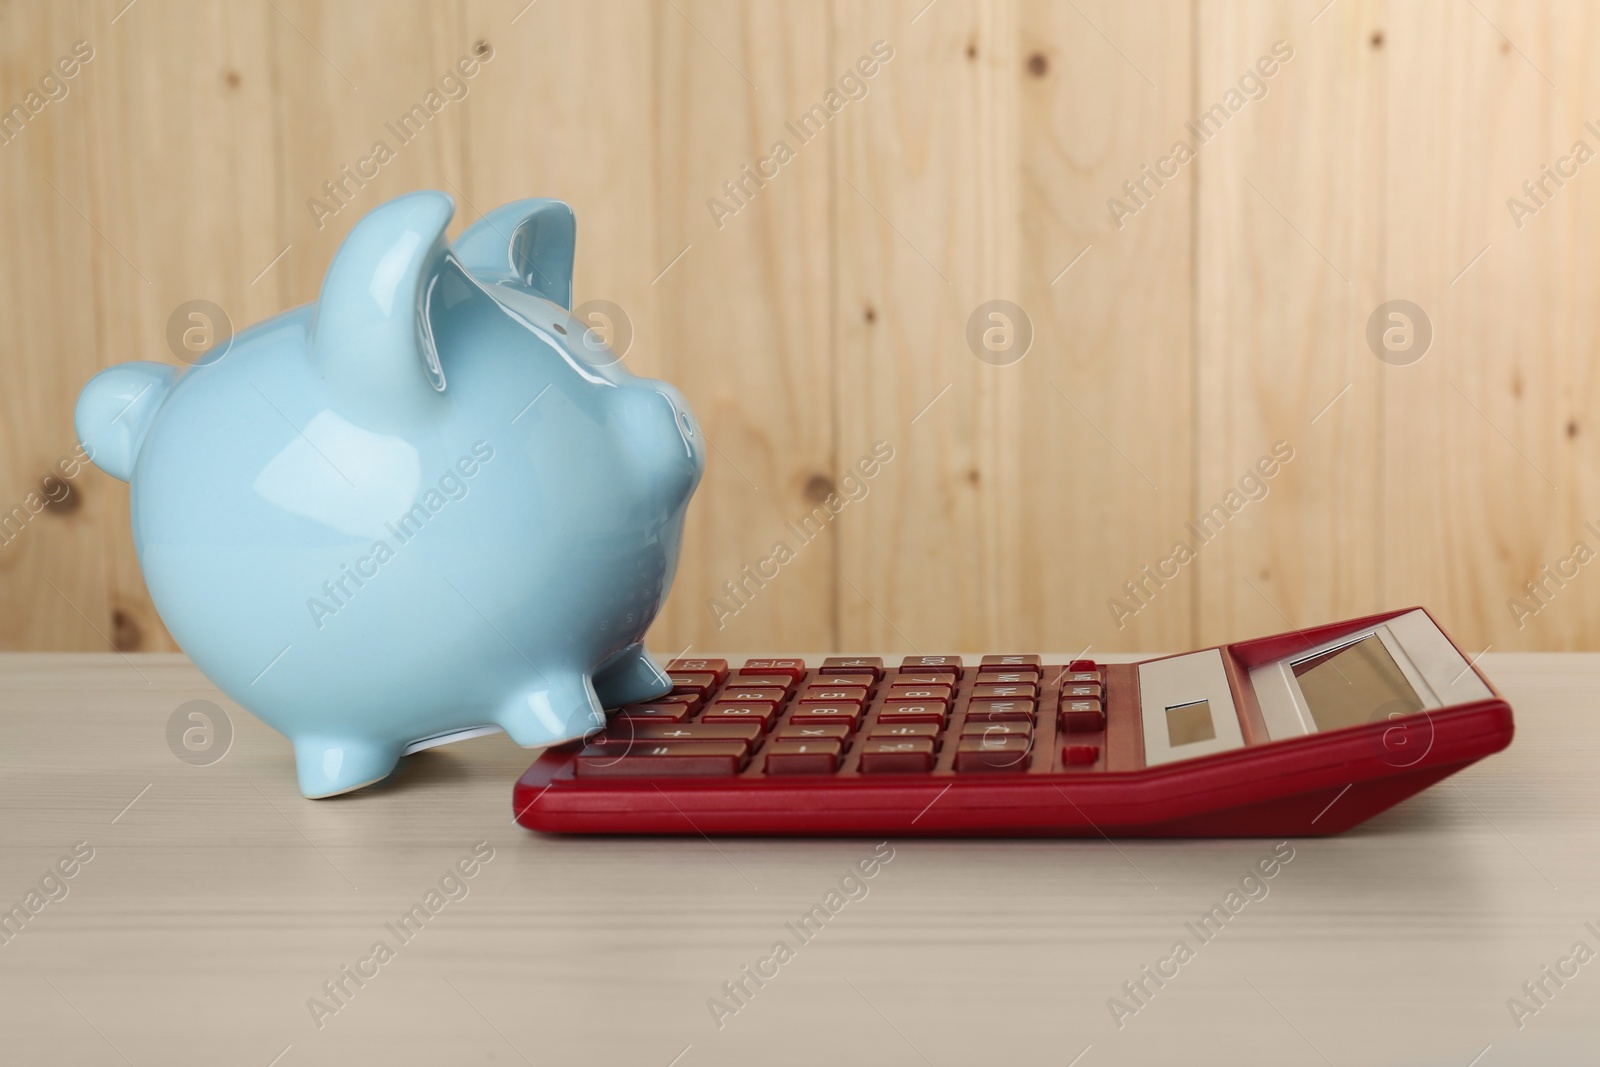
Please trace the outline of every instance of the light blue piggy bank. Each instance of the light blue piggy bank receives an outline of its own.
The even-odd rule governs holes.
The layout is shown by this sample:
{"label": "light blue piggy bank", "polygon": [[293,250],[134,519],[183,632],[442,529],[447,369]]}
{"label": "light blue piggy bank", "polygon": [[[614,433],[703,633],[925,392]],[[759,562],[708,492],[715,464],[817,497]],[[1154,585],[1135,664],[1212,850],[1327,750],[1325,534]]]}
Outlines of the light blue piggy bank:
{"label": "light blue piggy bank", "polygon": [[570,311],[575,218],[561,201],[527,199],[493,211],[449,244],[444,235],[454,204],[440,192],[418,192],[382,205],[356,224],[328,271],[318,301],[256,325],[188,369],[140,361],[104,370],[87,384],[76,405],[76,429],[100,468],[131,483],[132,534],[151,598],[174,638],[216,686],[293,741],[301,792],[323,798],[383,779],[407,752],[501,728],[524,747],[572,740],[604,722],[602,708],[660,695],[671,686],[640,640],[668,592],[679,552],[684,511],[703,469],[703,441],[683,397],[666,384],[635,378]]}

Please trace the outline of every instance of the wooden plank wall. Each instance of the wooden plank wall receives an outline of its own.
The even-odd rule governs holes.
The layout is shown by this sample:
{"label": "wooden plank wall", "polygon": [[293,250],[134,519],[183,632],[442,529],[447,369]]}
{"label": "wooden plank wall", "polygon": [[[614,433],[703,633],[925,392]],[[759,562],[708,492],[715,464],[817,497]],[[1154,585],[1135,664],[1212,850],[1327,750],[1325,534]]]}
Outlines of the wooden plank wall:
{"label": "wooden plank wall", "polygon": [[[130,358],[168,359],[168,316],[187,300],[215,301],[238,328],[314,297],[329,256],[360,213],[411,188],[440,187],[458,200],[457,229],[503,201],[532,194],[567,198],[580,217],[576,299],[614,302],[632,323],[631,367],[678,383],[699,413],[712,446],[672,600],[651,639],[659,649],[1178,649],[1421,602],[1473,649],[1600,647],[1600,569],[1573,560],[1578,541],[1600,555],[1600,478],[1594,457],[1600,166],[1554,182],[1540,176],[1580,139],[1600,151],[1600,77],[1582,61],[1600,41],[1600,16],[1579,0],[1495,2],[1064,0],[747,0],[478,0],[363,3],[13,0],[0,4],[0,107],[11,108],[81,39],[94,55],[0,150],[0,508],[23,506],[26,520],[0,544],[0,648],[172,648],[142,587],[129,540],[126,487],[91,469],[36,516],[25,505],[75,443],[70,416],[77,388],[96,368]],[[331,213],[309,206],[458,60],[470,55],[482,68],[428,126]],[[1420,361],[1383,363],[1367,347],[1369,316],[1394,298],[1422,307],[1433,339]],[[772,180],[735,200],[724,189],[784,142],[792,152]],[[781,541],[794,558],[753,594],[726,592]],[[846,102],[813,137],[793,127],[833,90]],[[832,494],[847,502],[814,538],[792,529]],[[1030,349],[971,350],[969,332],[1032,337]],[[973,314],[989,300],[1021,308],[997,320]]]}

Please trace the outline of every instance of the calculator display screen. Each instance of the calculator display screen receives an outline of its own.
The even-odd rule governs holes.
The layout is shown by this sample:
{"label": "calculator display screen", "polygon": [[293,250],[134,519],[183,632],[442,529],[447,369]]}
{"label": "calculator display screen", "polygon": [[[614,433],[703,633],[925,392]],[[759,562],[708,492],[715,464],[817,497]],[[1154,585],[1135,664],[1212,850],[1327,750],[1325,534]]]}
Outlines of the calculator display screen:
{"label": "calculator display screen", "polygon": [[1165,708],[1169,742],[1174,747],[1215,739],[1216,735],[1209,701],[1204,700]]}
{"label": "calculator display screen", "polygon": [[1318,730],[1325,731],[1362,724],[1422,710],[1424,705],[1378,636],[1370,635],[1348,645],[1293,663],[1292,671]]}

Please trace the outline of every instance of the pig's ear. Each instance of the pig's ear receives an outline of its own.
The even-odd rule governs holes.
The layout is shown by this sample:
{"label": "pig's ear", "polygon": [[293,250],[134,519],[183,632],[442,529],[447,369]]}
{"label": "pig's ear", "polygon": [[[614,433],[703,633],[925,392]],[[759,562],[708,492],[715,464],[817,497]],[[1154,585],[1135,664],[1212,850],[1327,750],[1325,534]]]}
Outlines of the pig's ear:
{"label": "pig's ear", "polygon": [[86,384],[78,399],[75,410],[75,429],[88,457],[105,472],[124,481],[130,479],[141,444],[158,408],[170,389],[179,368],[153,362],[129,362],[101,371]]}
{"label": "pig's ear", "polygon": [[560,200],[540,198],[512,202],[489,212],[460,235],[454,247],[464,267],[484,280],[504,281],[565,308],[571,307],[575,238],[575,217],[570,207]]}
{"label": "pig's ear", "polygon": [[446,385],[429,321],[429,306],[443,277],[461,277],[443,234],[455,208],[449,196],[436,191],[420,191],[386,202],[362,218],[343,242],[325,276],[312,325],[312,348],[317,366],[332,391],[359,406],[395,412],[424,404]]}

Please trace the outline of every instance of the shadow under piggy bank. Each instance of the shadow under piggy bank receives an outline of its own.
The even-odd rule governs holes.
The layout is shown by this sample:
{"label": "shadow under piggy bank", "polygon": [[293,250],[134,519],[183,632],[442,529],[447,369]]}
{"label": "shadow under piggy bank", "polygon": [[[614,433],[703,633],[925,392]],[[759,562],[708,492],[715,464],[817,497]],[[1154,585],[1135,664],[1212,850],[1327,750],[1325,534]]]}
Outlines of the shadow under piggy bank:
{"label": "shadow under piggy bank", "polygon": [[704,446],[693,416],[676,389],[629,374],[596,334],[569,312],[575,228],[571,209],[556,200],[526,200],[498,208],[448,243],[451,198],[428,190],[387,202],[359,221],[336,255],[316,302],[260,323],[189,368],[134,361],[98,373],[78,398],[75,427],[98,466],[131,484],[132,531],[143,575],[158,612],[180,646],[220,689],[293,741],[301,791],[310,798],[346,792],[387,777],[403,753],[501,728],[524,747],[570,740],[604,723],[602,708],[660,695],[671,686],[641,642],[666,597],[679,554],[684,510],[703,470]]}

